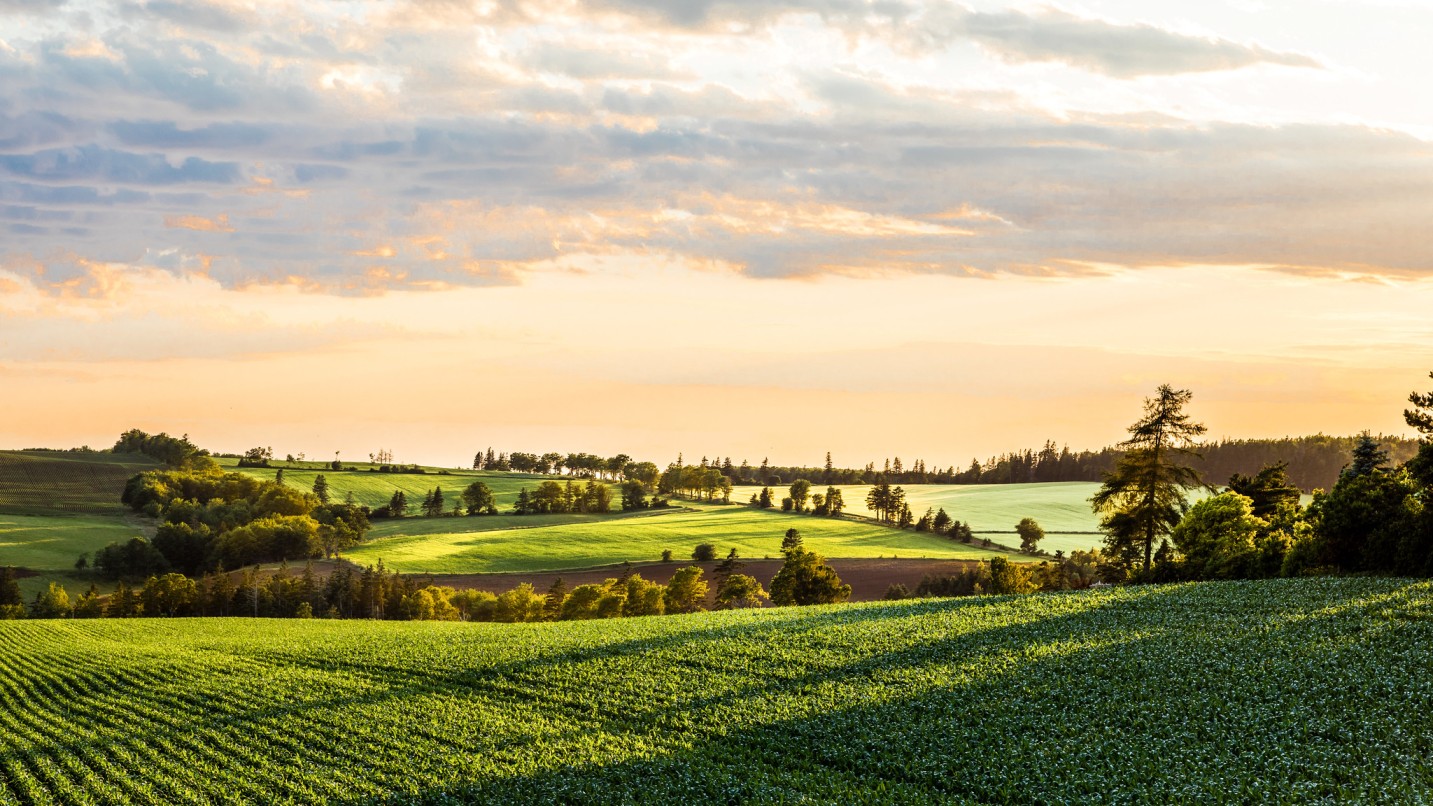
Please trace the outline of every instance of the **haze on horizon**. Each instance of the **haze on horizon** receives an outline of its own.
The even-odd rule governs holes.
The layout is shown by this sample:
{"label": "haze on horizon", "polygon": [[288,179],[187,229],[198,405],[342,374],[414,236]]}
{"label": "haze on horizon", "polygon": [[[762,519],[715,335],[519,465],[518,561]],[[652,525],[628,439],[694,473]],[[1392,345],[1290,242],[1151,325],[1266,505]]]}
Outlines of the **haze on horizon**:
{"label": "haze on horizon", "polygon": [[1411,0],[976,2],[533,0],[313,3],[212,0],[0,0],[0,447],[107,445],[127,427],[189,434],[201,447],[360,458],[384,446],[400,460],[464,465],[476,449],[623,452],[655,460],[714,452],[755,462],[859,464],[895,455],[948,466],[1053,439],[1079,450],[1116,442],[1160,382],[1194,390],[1191,412],[1217,437],[1404,431],[1401,401],[1433,370],[1433,248],[1433,97],[1426,90],[1433,8]]}

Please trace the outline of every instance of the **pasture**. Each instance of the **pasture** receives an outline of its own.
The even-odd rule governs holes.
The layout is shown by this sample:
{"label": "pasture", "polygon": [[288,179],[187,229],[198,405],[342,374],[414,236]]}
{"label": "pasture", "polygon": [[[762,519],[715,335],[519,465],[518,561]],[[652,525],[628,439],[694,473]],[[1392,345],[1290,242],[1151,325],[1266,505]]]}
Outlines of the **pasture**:
{"label": "pasture", "polygon": [[[734,548],[745,558],[779,557],[781,540],[788,527],[800,530],[807,547],[830,558],[869,558],[897,556],[905,558],[980,559],[1006,555],[932,535],[846,520],[793,515],[738,506],[693,505],[683,510],[658,510],[636,516],[614,516],[542,526],[538,516],[499,518],[477,517],[426,519],[409,518],[381,523],[373,532],[380,536],[345,552],[347,558],[359,564],[372,564],[381,559],[388,568],[403,571],[454,574],[555,571],[625,562],[657,561],[666,548],[678,559],[689,558],[697,543],[714,543],[719,558]],[[507,524],[532,520],[534,526],[513,528]],[[500,520],[505,528],[489,528],[489,522]],[[585,516],[548,516],[575,520]]]}
{"label": "pasture", "polygon": [[[996,542],[1018,546],[1014,525],[1025,517],[1033,517],[1048,533],[1039,546],[1048,551],[1063,550],[1068,553],[1102,546],[1098,517],[1090,510],[1089,499],[1100,488],[1096,482],[1049,482],[1005,485],[903,485],[908,503],[917,519],[929,508],[944,509],[952,518],[968,523],[980,538],[982,532]],[[865,499],[871,485],[839,485],[848,512],[870,516],[875,514],[866,508]],[[825,486],[813,484],[813,492],[825,492]]]}
{"label": "pasture", "polygon": [[[500,508],[506,509],[512,506],[522,488],[531,488],[557,477],[498,472],[466,471],[431,472],[422,474],[382,473],[357,469],[337,471],[308,466],[291,468],[280,465],[270,468],[237,468],[230,461],[225,469],[272,481],[282,466],[284,484],[295,489],[311,491],[316,475],[324,474],[332,500],[343,501],[351,491],[356,502],[374,508],[388,504],[395,491],[402,490],[415,511],[426,494],[435,488],[442,489],[449,511],[463,489],[475,481],[482,481],[493,491]],[[586,484],[575,479],[574,484]]]}
{"label": "pasture", "polygon": [[1322,578],[1126,588],[1092,592],[779,609],[533,625],[245,620],[121,620],[0,623],[0,685],[10,706],[0,711],[0,803],[26,803],[731,802],[918,803],[1006,802],[1427,802],[1433,798],[1433,686],[1433,584],[1403,580]]}

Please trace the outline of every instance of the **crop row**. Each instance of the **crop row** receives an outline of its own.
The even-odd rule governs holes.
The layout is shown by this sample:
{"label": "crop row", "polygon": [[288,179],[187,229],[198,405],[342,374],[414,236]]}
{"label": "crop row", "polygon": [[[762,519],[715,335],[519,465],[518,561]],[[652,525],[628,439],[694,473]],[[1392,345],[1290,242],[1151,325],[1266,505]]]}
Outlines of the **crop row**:
{"label": "crop row", "polygon": [[1401,581],[1319,579],[1205,584],[1046,595],[744,611],[610,622],[523,625],[225,620],[0,623],[0,803],[588,801],[1049,802],[1099,803],[1220,801],[1429,802],[1433,791],[1433,585]]}

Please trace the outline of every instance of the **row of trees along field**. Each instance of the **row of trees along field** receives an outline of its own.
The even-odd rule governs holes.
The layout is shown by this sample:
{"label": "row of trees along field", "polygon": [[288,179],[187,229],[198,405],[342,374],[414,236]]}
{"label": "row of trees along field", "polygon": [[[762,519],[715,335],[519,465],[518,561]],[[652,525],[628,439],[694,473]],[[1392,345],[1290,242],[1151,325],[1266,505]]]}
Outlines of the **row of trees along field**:
{"label": "row of trees along field", "polygon": [[[569,590],[561,577],[543,594],[525,582],[501,594],[433,585],[430,579],[387,571],[380,563],[357,572],[346,565],[321,578],[309,564],[296,576],[284,566],[264,580],[250,567],[241,574],[208,573],[196,578],[177,572],[157,573],[133,587],[121,581],[112,596],[101,597],[95,585],[76,600],[57,582],[38,593],[28,609],[23,606],[13,568],[0,569],[0,618],[235,616],[298,618],[316,617],[415,620],[456,620],[512,622],[574,620],[687,613],[706,609],[709,592],[713,592],[715,609],[758,607],[767,601],[780,605],[830,604],[845,601],[852,591],[820,555],[805,549],[800,533],[789,529],[780,544],[784,562],[766,589],[754,577],[740,572],[745,565],[734,548],[715,568],[711,584],[698,565],[678,569],[666,585],[645,580],[629,566],[625,573],[598,584],[581,585]],[[692,553],[700,559],[710,559],[714,547],[705,543]]]}
{"label": "row of trees along field", "polygon": [[1121,455],[1092,500],[1105,534],[1105,561],[1122,571],[1121,578],[1150,581],[1272,577],[1328,573],[1370,573],[1410,576],[1433,576],[1433,393],[1411,393],[1404,420],[1421,434],[1416,453],[1403,462],[1396,462],[1378,440],[1365,433],[1352,448],[1350,460],[1328,492],[1317,491],[1308,507],[1300,507],[1300,493],[1284,462],[1271,463],[1252,475],[1234,473],[1220,492],[1188,506],[1186,492],[1205,485],[1196,462],[1204,427],[1183,412],[1191,393],[1165,386],[1146,402],[1145,415],[1131,427]]}

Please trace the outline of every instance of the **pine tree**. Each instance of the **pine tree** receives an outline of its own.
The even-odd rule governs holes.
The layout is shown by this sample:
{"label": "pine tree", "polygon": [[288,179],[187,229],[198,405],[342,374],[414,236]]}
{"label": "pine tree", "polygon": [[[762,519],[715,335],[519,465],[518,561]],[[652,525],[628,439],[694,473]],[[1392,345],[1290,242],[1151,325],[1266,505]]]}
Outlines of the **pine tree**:
{"label": "pine tree", "polygon": [[313,493],[317,496],[321,503],[328,504],[330,500],[330,496],[328,484],[323,474],[317,474],[314,480],[312,489]]}
{"label": "pine tree", "polygon": [[1199,472],[1184,462],[1198,457],[1195,439],[1206,432],[1205,426],[1194,421],[1182,410],[1193,395],[1187,390],[1175,390],[1167,384],[1159,387],[1156,397],[1145,400],[1145,415],[1129,428],[1130,438],[1121,444],[1125,451],[1113,470],[1105,474],[1101,488],[1091,500],[1093,510],[1103,514],[1102,527],[1106,533],[1106,544],[1111,553],[1128,560],[1142,553],[1144,570],[1151,569],[1153,552],[1158,538],[1169,533],[1187,509],[1185,491],[1202,485]]}

